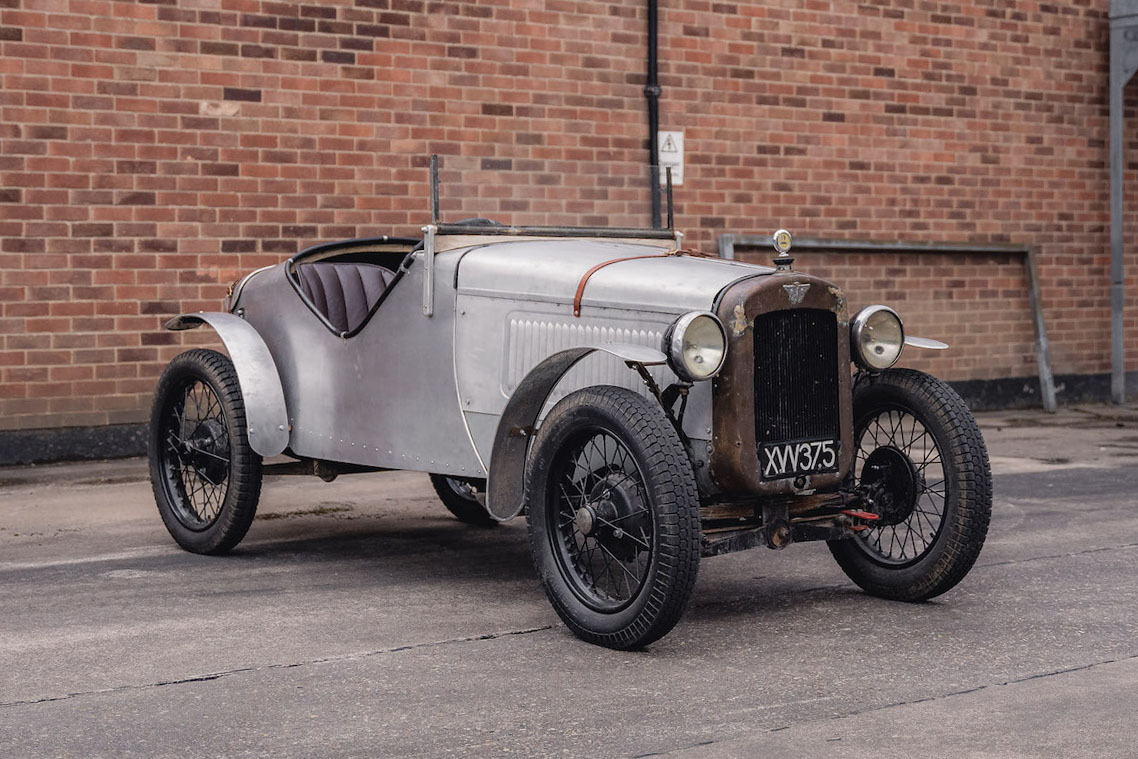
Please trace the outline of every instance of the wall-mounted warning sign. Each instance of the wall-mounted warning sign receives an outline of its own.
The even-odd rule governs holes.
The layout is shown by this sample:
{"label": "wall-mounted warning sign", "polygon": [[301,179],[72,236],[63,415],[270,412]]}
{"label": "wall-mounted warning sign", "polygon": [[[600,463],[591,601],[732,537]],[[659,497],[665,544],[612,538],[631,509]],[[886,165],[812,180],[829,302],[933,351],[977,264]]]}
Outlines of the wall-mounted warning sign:
{"label": "wall-mounted warning sign", "polygon": [[666,170],[669,166],[672,171],[672,182],[675,187],[683,184],[684,142],[684,133],[680,131],[659,131],[658,136],[658,148],[660,171],[660,186],[665,186],[667,182],[667,174]]}

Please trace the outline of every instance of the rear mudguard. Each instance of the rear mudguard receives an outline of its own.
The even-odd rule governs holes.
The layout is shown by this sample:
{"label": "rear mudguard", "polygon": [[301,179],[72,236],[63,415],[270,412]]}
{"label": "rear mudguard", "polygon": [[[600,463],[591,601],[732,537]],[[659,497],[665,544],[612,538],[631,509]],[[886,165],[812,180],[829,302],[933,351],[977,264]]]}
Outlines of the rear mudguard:
{"label": "rear mudguard", "polygon": [[254,451],[264,457],[274,456],[282,452],[289,444],[289,423],[282,383],[274,361],[264,341],[253,326],[234,314],[215,312],[201,312],[180,315],[166,323],[166,329],[178,331],[192,329],[207,323],[221,338],[235,367],[245,407],[249,442]]}

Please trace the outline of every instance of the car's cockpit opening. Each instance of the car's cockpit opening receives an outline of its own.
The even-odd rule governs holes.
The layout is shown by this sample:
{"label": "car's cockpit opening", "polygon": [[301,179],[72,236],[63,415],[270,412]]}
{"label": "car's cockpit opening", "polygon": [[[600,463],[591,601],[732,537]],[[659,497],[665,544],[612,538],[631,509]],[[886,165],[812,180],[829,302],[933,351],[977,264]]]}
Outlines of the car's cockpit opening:
{"label": "car's cockpit opening", "polygon": [[287,278],[303,301],[329,330],[344,338],[351,338],[363,329],[410,265],[412,254],[422,246],[421,239],[385,237],[357,239],[325,243],[307,248],[290,259],[286,267]]}

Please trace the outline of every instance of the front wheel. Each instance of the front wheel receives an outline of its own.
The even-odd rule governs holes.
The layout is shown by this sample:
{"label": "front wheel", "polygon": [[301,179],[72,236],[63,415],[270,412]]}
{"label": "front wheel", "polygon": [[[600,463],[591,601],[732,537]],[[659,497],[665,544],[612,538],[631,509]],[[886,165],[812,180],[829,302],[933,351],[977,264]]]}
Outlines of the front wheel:
{"label": "front wheel", "polygon": [[174,357],[158,382],[152,409],[149,443],[150,474],[158,510],[173,539],[187,551],[204,554],[220,554],[229,551],[241,541],[253,521],[261,488],[262,460],[249,445],[244,404],[234,367],[229,358],[213,350],[192,350]]}
{"label": "front wheel", "polygon": [[689,459],[675,430],[659,406],[630,391],[614,387],[590,387],[570,394],[553,408],[539,430],[527,470],[527,507],[530,543],[537,571],[551,604],[569,628],[585,641],[616,649],[640,648],[662,637],[680,620],[690,598],[700,559],[699,499]]}
{"label": "front wheel", "polygon": [[880,517],[869,528],[850,538],[828,544],[839,565],[855,583],[874,596],[905,601],[922,601],[944,593],[956,585],[970,571],[984,544],[991,513],[991,474],[985,443],[971,413],[955,390],[934,377],[913,370],[892,370],[871,378],[854,392],[854,481],[867,500],[867,509]]}

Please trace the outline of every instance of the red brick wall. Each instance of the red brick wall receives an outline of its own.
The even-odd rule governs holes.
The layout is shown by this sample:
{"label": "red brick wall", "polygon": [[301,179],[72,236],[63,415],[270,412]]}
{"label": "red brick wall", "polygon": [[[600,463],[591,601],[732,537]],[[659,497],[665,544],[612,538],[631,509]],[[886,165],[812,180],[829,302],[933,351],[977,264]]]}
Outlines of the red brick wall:
{"label": "red brick wall", "polygon": [[[442,154],[446,216],[484,215],[515,223],[647,224],[644,82],[645,14],[642,2],[347,0],[306,4],[252,0],[113,2],[109,0],[0,0],[0,429],[141,421],[156,374],[188,337],[161,332],[160,323],[176,312],[216,307],[230,279],[318,240],[414,230],[427,219],[426,155]],[[765,232],[782,225],[803,236],[1031,244],[1037,247],[1056,372],[1095,373],[1109,369],[1107,102],[1107,0],[928,2],[918,0],[718,2],[663,0],[661,23],[662,128],[686,131],[686,183],[678,192],[677,222],[692,242],[710,251],[719,232]],[[853,302],[891,297],[917,332],[952,340],[958,348],[929,365],[951,379],[1018,377],[1035,372],[1021,270],[1009,260],[888,255],[815,260],[805,255],[799,267],[831,271],[850,286]],[[1130,319],[1130,368],[1138,368],[1138,323]],[[1130,255],[1130,304],[1138,297],[1138,254]]]}

